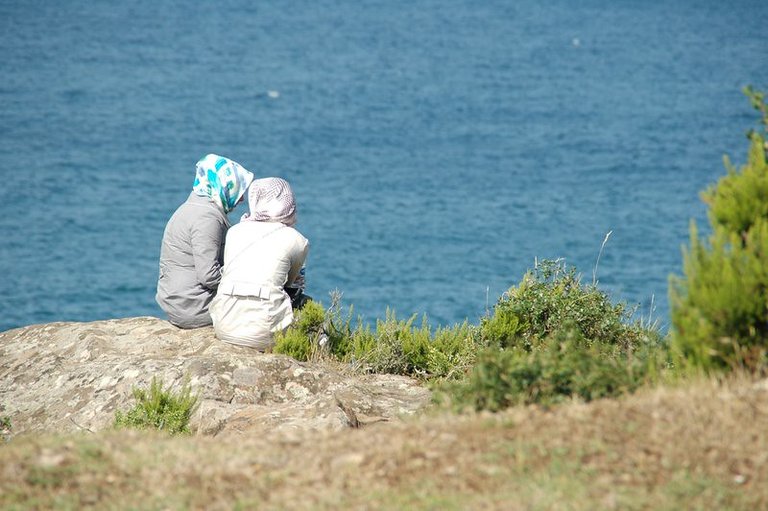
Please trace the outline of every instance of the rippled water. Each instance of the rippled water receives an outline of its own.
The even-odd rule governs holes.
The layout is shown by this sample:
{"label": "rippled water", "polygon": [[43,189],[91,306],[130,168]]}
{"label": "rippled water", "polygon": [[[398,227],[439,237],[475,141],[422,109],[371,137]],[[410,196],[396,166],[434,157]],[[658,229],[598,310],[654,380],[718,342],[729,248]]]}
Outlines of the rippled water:
{"label": "rippled water", "polygon": [[0,193],[0,330],[33,323],[161,314],[153,300],[161,235],[167,218],[190,191],[196,159],[211,151],[227,155],[261,176],[280,175],[293,183],[300,205],[299,228],[312,242],[307,275],[310,294],[328,303],[328,291],[338,288],[367,320],[383,316],[388,305],[401,316],[424,312],[437,324],[476,319],[538,259],[564,257],[590,280],[605,233],[612,232],[601,256],[597,278],[612,295],[667,323],[667,277],[681,268],[680,246],[687,241],[689,219],[706,217],[697,193],[724,173],[723,153],[743,163],[746,147],[744,133],[757,119],[739,89],[747,83],[768,89],[768,39],[765,34],[768,4],[762,1],[584,2],[485,1],[359,2],[138,1],[121,3],[73,1],[0,2],[0,159],[4,184]]}

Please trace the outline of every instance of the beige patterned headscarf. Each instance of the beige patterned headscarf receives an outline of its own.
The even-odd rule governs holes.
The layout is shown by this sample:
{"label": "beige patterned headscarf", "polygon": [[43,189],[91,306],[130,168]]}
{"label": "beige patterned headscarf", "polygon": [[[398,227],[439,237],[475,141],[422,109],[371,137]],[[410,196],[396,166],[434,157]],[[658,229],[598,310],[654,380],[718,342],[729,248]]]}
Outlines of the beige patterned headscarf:
{"label": "beige patterned headscarf", "polygon": [[240,221],[279,222],[292,227],[296,222],[296,208],[294,196],[290,186],[287,181],[276,177],[269,177],[254,180],[250,186],[248,193],[248,201],[250,212],[243,215]]}

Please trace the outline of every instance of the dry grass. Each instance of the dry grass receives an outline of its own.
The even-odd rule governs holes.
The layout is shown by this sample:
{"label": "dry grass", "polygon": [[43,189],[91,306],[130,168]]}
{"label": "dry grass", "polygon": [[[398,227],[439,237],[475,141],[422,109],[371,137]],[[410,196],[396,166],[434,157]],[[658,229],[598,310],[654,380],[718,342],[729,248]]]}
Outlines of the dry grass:
{"label": "dry grass", "polygon": [[506,510],[667,509],[768,509],[768,383],[739,378],[724,382],[706,381],[645,391],[630,397],[584,404],[573,402],[548,410],[532,407],[514,409],[504,413],[457,416],[438,414],[396,424],[379,424],[361,429],[325,434],[301,432],[223,439],[195,437],[179,438],[126,431],[67,437],[18,437],[0,448],[0,509],[502,509]]}

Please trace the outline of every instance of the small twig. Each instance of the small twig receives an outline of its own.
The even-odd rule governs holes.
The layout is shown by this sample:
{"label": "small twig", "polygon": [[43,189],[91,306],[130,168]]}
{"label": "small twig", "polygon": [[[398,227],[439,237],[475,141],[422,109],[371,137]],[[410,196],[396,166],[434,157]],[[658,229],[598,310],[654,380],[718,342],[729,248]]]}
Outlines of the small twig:
{"label": "small twig", "polygon": [[91,433],[95,433],[94,431],[77,423],[72,417],[69,417],[69,419],[73,424],[79,428],[87,431]]}
{"label": "small twig", "polygon": [[335,395],[334,396],[335,400],[338,407],[342,410],[346,417],[348,426],[352,428],[360,428],[360,423],[354,410],[343,402]]}
{"label": "small twig", "polygon": [[649,327],[652,323],[652,316],[654,309],[654,304],[655,294],[652,294],[650,305],[649,315],[648,320]]}
{"label": "small twig", "polygon": [[593,270],[593,286],[595,286],[597,282],[596,280],[597,270],[599,263],[600,258],[603,251],[604,247],[613,231],[611,230],[606,234],[601,246],[600,250],[598,254],[595,266]]}

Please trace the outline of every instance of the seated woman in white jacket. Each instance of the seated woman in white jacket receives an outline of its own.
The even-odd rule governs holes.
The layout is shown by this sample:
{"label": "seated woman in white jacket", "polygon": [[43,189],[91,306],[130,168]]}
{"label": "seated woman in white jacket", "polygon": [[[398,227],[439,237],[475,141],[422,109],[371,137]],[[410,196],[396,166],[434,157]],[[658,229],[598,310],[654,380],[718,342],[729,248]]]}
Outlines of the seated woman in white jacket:
{"label": "seated woman in white jacket", "polygon": [[296,220],[296,206],[292,190],[285,180],[273,177],[254,180],[250,186],[248,196],[250,212],[244,215],[238,224],[230,228],[226,236],[222,277],[217,293],[210,306],[210,311],[216,336],[224,342],[256,348],[261,351],[271,348],[274,343],[274,334],[287,328],[293,321],[292,301],[285,289],[286,285],[303,288],[301,271],[309,249],[309,241],[293,227]]}

